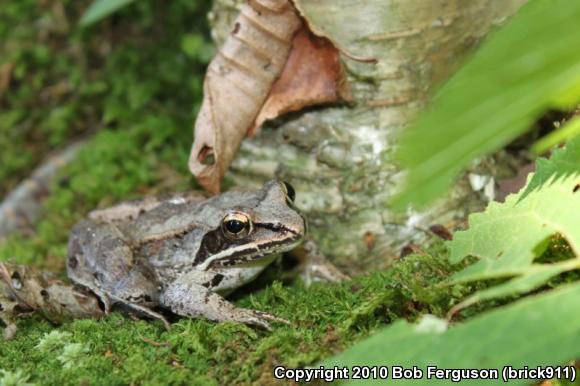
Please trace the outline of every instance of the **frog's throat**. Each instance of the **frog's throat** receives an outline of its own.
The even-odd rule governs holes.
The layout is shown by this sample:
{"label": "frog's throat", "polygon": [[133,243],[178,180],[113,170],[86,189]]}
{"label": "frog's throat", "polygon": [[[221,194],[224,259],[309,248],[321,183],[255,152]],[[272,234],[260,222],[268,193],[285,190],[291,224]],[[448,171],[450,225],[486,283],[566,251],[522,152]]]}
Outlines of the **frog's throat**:
{"label": "frog's throat", "polygon": [[235,247],[229,248],[210,257],[197,267],[201,270],[207,270],[208,268],[225,267],[231,267],[260,260],[274,253],[282,253],[293,249],[299,245],[302,241],[302,236],[297,234],[292,237],[261,243],[257,242],[240,245]]}

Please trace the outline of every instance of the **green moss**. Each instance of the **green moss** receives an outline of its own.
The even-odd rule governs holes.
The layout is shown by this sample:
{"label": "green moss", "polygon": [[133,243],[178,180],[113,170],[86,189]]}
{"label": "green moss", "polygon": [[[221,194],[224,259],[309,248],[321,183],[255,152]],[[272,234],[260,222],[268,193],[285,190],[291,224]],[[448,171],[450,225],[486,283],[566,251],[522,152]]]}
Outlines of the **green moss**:
{"label": "green moss", "polygon": [[[129,142],[132,152],[153,151],[163,143],[167,149],[175,149],[174,143],[179,143],[177,156],[170,159],[177,164],[191,140],[191,127],[196,104],[200,97],[203,71],[211,50],[205,20],[210,1],[173,1],[170,6],[159,0],[141,1],[87,30],[78,28],[78,21],[87,4],[70,0],[55,3],[24,0],[4,5],[0,14],[0,69],[9,81],[8,87],[0,92],[0,196],[6,193],[53,149],[64,145],[75,137],[92,133],[104,125],[106,130],[130,130],[131,125],[147,126],[151,138],[141,138],[148,145],[140,148],[141,142]],[[148,166],[144,160],[133,164],[142,171]],[[101,161],[102,169],[109,170],[111,165]],[[114,142],[127,138],[110,138]],[[101,139],[101,146],[105,146],[106,139]],[[118,173],[128,170],[121,168]]]}
{"label": "green moss", "polygon": [[291,326],[276,325],[272,332],[259,331],[243,325],[232,323],[217,324],[202,320],[181,319],[166,332],[160,322],[136,321],[116,312],[102,320],[81,320],[63,324],[55,333],[52,326],[39,319],[22,320],[16,339],[0,346],[0,368],[10,371],[21,371],[33,381],[48,384],[77,384],[84,380],[90,380],[92,384],[151,384],[168,383],[173,384],[213,382],[236,382],[247,383],[271,378],[272,365],[281,364],[294,367],[310,365],[347,347],[381,327],[399,318],[414,320],[421,314],[430,313],[441,316],[456,299],[452,294],[467,291],[464,287],[451,288],[436,285],[447,278],[453,270],[442,259],[427,254],[409,256],[397,263],[388,271],[375,273],[338,284],[315,284],[307,289],[299,280],[287,286],[279,282],[268,283],[256,291],[243,291],[236,304],[273,313],[291,321]]}
{"label": "green moss", "polygon": [[3,370],[0,370],[0,384],[4,386],[24,386],[33,385],[33,383],[28,382],[30,376],[23,373],[23,371],[19,370],[15,372],[11,372]]}

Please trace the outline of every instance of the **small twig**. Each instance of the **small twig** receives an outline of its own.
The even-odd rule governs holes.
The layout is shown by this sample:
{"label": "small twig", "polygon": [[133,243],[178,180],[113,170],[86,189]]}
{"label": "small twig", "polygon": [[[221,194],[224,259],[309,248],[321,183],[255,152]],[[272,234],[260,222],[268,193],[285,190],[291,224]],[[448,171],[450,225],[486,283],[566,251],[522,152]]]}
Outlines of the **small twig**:
{"label": "small twig", "polygon": [[141,336],[140,338],[145,342],[157,347],[171,347],[171,344],[168,342],[158,342],[149,338]]}
{"label": "small twig", "polygon": [[31,176],[23,181],[11,192],[7,195],[5,199],[0,205],[0,239],[4,238],[10,234],[22,228],[28,224],[32,224],[40,217],[42,206],[42,199],[47,196],[52,182],[62,168],[73,160],[82,146],[84,142],[75,142],[59,152],[51,156],[34,171]]}

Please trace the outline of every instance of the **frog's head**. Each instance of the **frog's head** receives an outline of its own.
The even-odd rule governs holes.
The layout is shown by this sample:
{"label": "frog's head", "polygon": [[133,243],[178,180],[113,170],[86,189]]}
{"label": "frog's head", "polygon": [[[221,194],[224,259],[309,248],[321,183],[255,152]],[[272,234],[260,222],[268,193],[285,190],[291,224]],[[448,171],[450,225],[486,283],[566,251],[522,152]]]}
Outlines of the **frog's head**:
{"label": "frog's head", "polygon": [[210,267],[222,267],[235,266],[257,262],[274,253],[288,251],[299,245],[304,236],[306,228],[305,220],[293,205],[295,194],[294,190],[290,184],[277,181],[268,181],[259,191],[243,193],[227,193],[216,199],[214,204],[219,210],[219,224],[204,235],[194,263],[201,269],[206,269]]}

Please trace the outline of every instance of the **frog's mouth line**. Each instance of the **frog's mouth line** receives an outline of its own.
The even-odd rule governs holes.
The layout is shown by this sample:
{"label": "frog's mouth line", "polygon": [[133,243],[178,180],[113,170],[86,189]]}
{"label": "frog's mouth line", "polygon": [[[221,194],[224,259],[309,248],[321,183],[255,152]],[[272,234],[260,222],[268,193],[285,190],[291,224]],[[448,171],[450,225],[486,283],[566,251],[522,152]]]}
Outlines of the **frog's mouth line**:
{"label": "frog's mouth line", "polygon": [[274,253],[279,253],[288,251],[299,245],[302,241],[302,236],[295,233],[293,237],[274,241],[270,241],[262,244],[255,243],[242,245],[223,252],[227,252],[230,254],[218,254],[207,260],[199,268],[204,269],[220,267],[230,267],[259,260]]}
{"label": "frog's mouth line", "polygon": [[[264,244],[258,248],[249,248],[232,253],[229,257],[213,260],[210,262],[209,267],[213,268],[218,267],[227,267],[236,266],[245,263],[256,261],[275,253],[282,253],[293,249],[302,242],[302,238],[298,237],[295,241],[286,240],[282,242],[271,242]],[[283,244],[287,244],[283,249],[278,247]]]}

